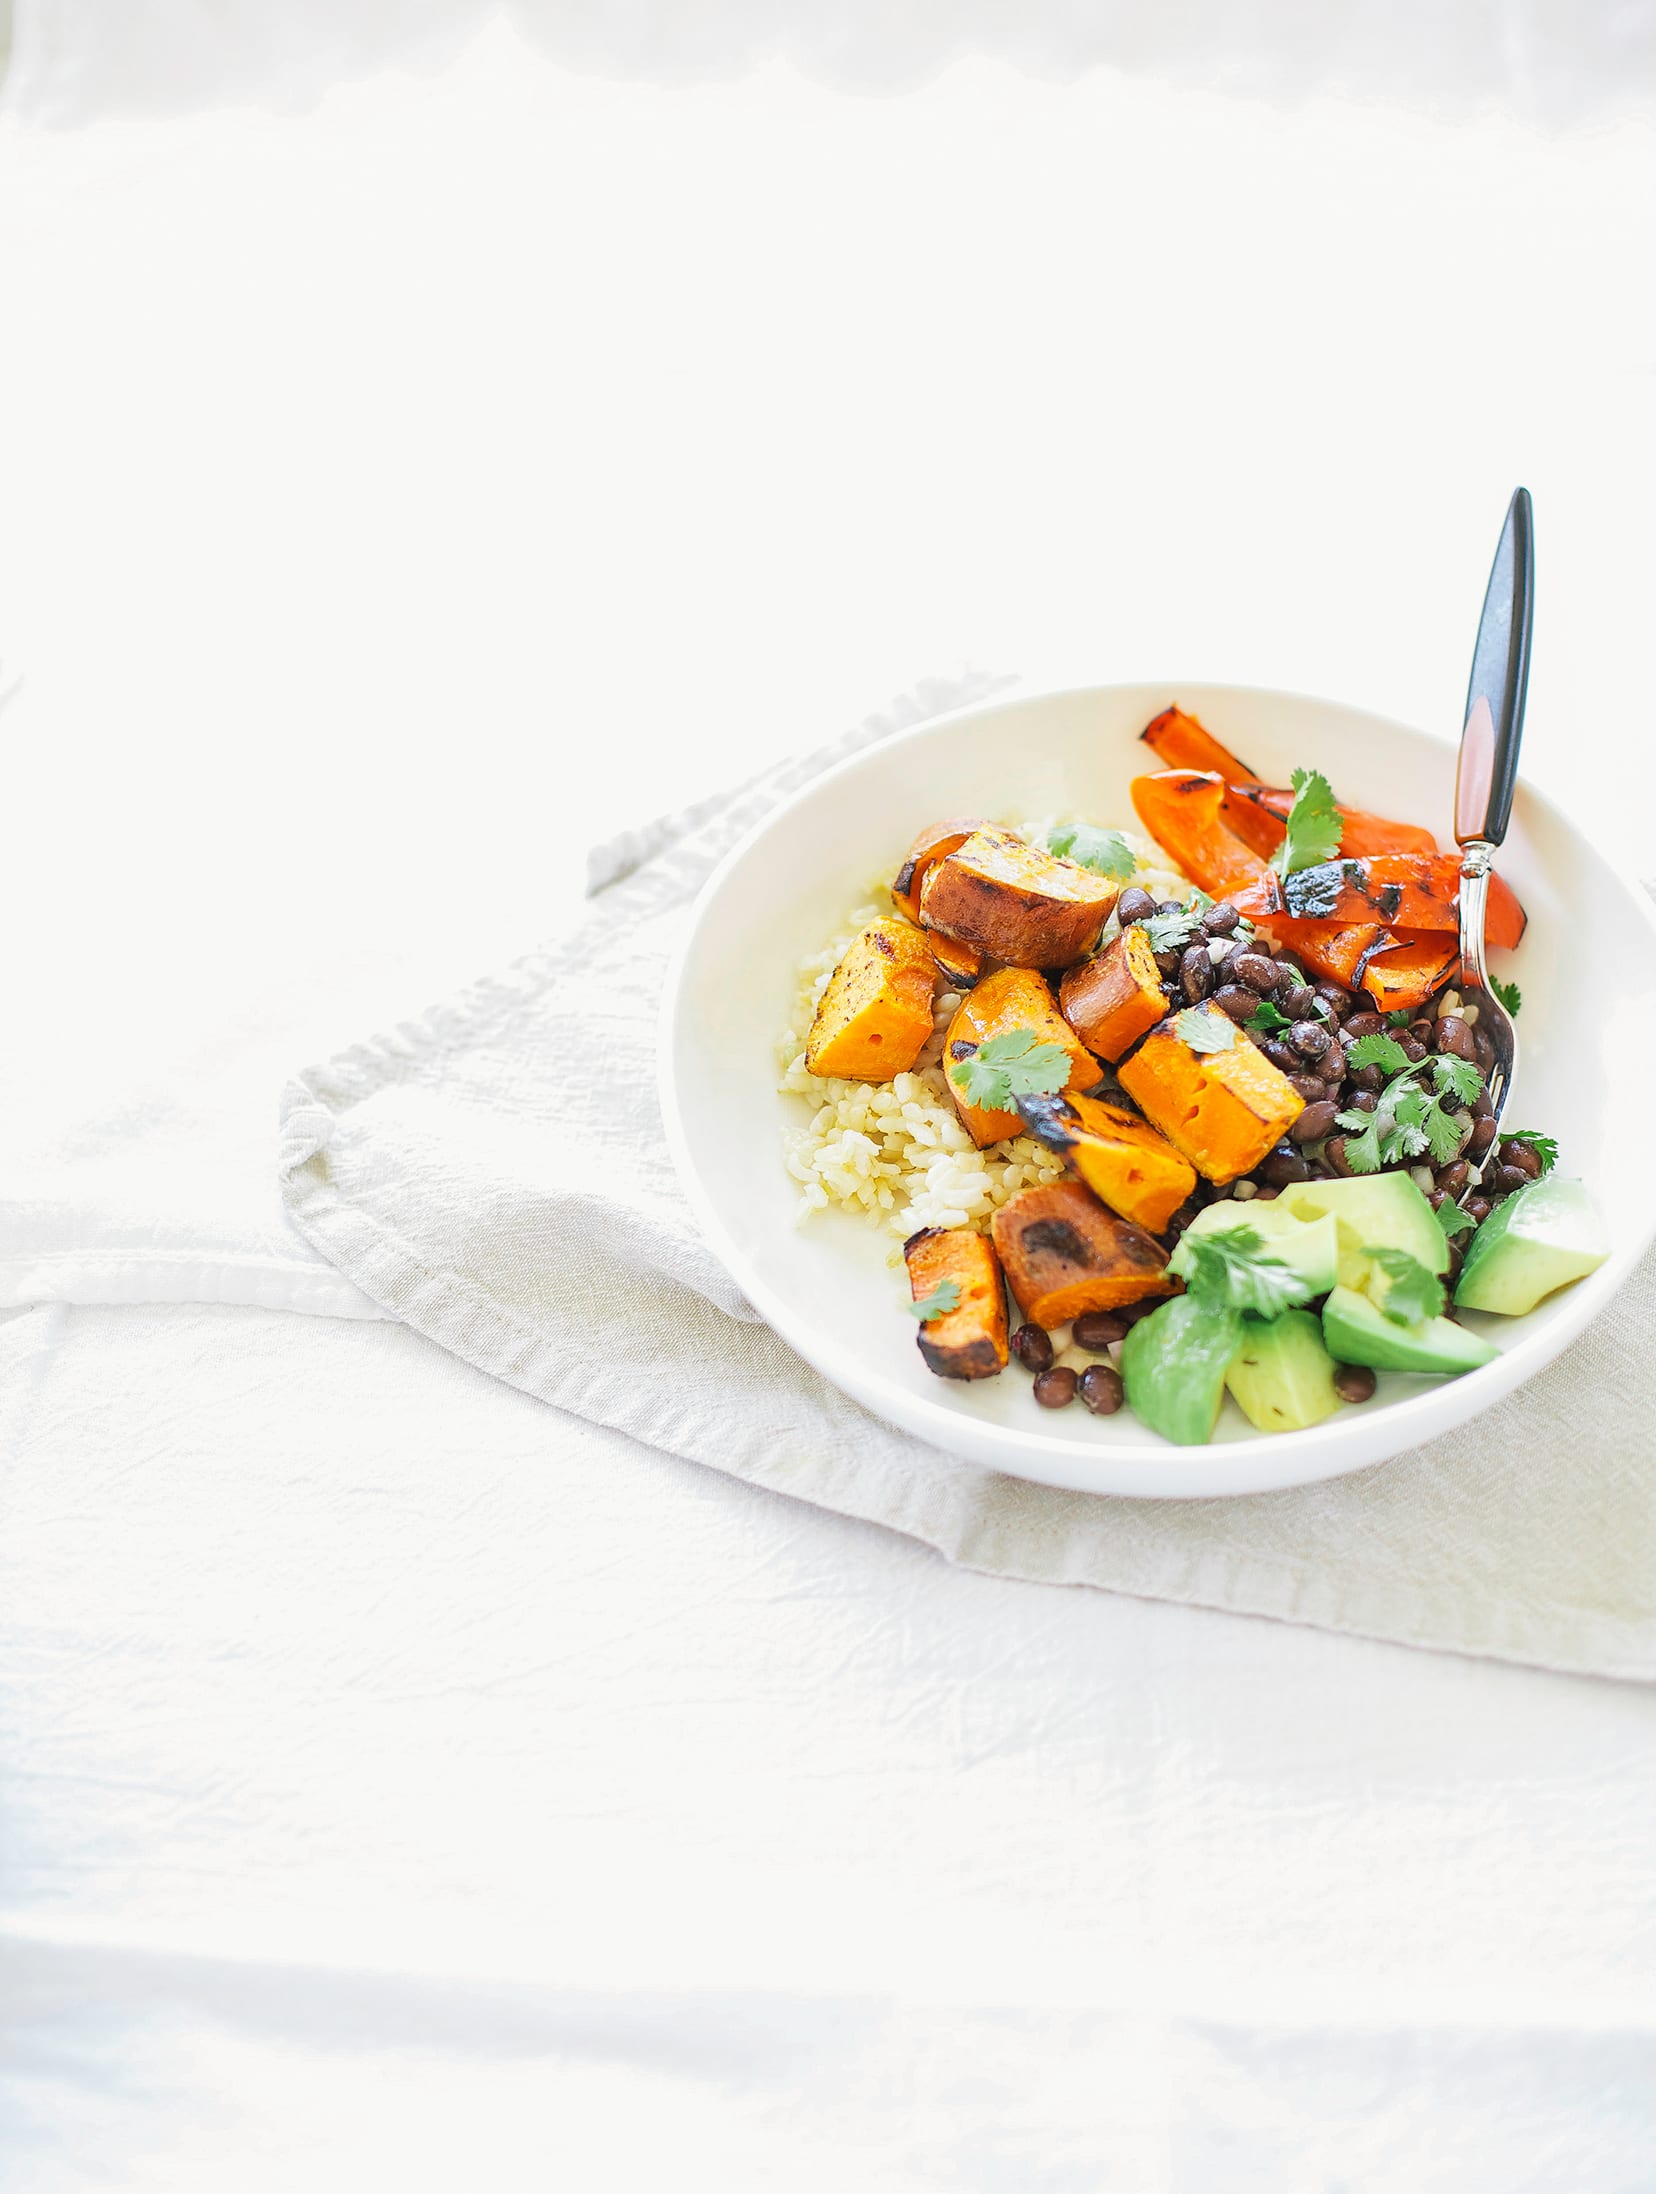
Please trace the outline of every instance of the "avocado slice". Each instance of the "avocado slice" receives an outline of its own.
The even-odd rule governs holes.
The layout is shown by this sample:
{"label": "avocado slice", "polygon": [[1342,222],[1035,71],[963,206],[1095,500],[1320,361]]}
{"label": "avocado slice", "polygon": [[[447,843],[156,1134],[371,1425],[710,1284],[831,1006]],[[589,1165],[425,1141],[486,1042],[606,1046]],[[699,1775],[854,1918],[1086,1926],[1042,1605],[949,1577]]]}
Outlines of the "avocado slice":
{"label": "avocado slice", "polygon": [[1610,1253],[1602,1222],[1581,1181],[1549,1175],[1507,1198],[1474,1234],[1454,1295],[1458,1306],[1510,1315],[1523,1315],[1550,1293],[1599,1267]]}
{"label": "avocado slice", "polygon": [[1186,1236],[1244,1226],[1256,1230],[1266,1253],[1278,1258],[1302,1279],[1310,1295],[1322,1296],[1334,1287],[1337,1281],[1338,1227],[1333,1215],[1309,1218],[1284,1208],[1283,1200],[1239,1202],[1228,1198],[1205,1207],[1186,1230]]}
{"label": "avocado slice", "polygon": [[1321,1325],[1313,1312],[1293,1308],[1269,1320],[1246,1318],[1240,1345],[1226,1372],[1226,1385],[1253,1425],[1264,1432],[1292,1431],[1320,1423],[1341,1405],[1333,1383],[1334,1362],[1324,1344]]}
{"label": "avocado slice", "polygon": [[1211,1439],[1224,1396],[1226,1373],[1242,1339],[1241,1313],[1202,1307],[1187,1296],[1177,1296],[1131,1327],[1123,1343],[1120,1366],[1128,1405],[1143,1422],[1176,1445],[1200,1445]]}
{"label": "avocado slice", "polygon": [[1395,1172],[1335,1180],[1299,1182],[1284,1189],[1274,1205],[1306,1220],[1332,1213],[1337,1222],[1339,1237],[1339,1283],[1346,1288],[1367,1289],[1379,1270],[1363,1253],[1366,1249],[1388,1247],[1407,1252],[1436,1275],[1448,1270],[1448,1243],[1424,1194],[1406,1173]]}
{"label": "avocado slice", "polygon": [[1422,1373],[1457,1374],[1480,1367],[1500,1353],[1490,1342],[1443,1317],[1406,1325],[1391,1321],[1369,1297],[1342,1285],[1331,1293],[1323,1307],[1323,1339],[1336,1361],[1380,1369]]}

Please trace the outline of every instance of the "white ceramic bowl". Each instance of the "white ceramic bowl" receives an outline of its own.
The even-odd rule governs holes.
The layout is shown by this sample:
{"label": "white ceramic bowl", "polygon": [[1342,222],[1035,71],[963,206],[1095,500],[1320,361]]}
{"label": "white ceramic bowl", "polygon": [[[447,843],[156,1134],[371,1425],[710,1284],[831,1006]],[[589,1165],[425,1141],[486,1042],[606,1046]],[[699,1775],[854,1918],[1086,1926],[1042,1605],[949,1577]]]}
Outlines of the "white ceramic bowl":
{"label": "white ceramic bowl", "polygon": [[662,1098],[670,1142],[687,1193],[710,1242],[756,1308],[803,1357],[873,1412],[943,1450],[1036,1482],[1142,1498],[1234,1495],[1314,1481],[1376,1463],[1470,1418],[1546,1366],[1607,1302],[1656,1233],[1656,1175],[1629,1155],[1647,1136],[1656,1080],[1656,919],[1642,890],[1608,866],[1560,812],[1521,784],[1501,867],[1527,907],[1531,926],[1517,954],[1495,954],[1496,970],[1522,983],[1522,1065],[1507,1124],[1541,1128],[1559,1139],[1562,1171],[1584,1177],[1607,1222],[1614,1251],[1604,1267],[1522,1319],[1468,1318],[1501,1347],[1497,1361],[1457,1380],[1382,1375],[1374,1400],[1302,1433],[1259,1435],[1228,1400],[1211,1446],[1172,1447],[1126,1412],[1096,1420],[1080,1406],[1042,1413],[1022,1372],[968,1385],[935,1379],[919,1359],[903,1274],[886,1263],[893,1238],[848,1213],[828,1212],[796,1225],[797,1187],[782,1167],[782,1130],[804,1101],[777,1094],[774,1046],[790,1010],[798,961],[819,949],[923,825],[941,814],[978,812],[1006,818],[1065,812],[1136,827],[1128,783],[1155,763],[1137,734],[1175,698],[1274,783],[1298,764],[1323,768],[1345,800],[1447,832],[1456,754],[1450,744],[1378,717],[1318,699],[1250,689],[1177,683],[1073,690],[1007,699],[930,722],[858,755],[812,783],[731,853],[705,887],[668,985],[662,1047]]}

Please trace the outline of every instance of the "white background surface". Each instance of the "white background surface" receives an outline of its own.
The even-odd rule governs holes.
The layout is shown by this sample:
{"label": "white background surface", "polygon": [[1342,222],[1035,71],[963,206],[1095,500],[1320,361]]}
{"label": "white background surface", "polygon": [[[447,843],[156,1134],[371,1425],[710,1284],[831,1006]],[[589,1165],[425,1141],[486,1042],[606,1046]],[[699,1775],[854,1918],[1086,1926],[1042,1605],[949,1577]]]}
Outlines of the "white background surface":
{"label": "white background surface", "polygon": [[[1569,102],[1362,104],[1276,68],[1257,94],[1101,72],[1047,82],[980,59],[876,97],[768,64],[721,83],[579,73],[492,30],[434,73],[383,67],[324,97],[278,68],[196,78],[137,11],[122,75],[80,9],[25,9],[0,157],[3,785],[0,1228],[51,1220],[97,1247],[189,1243],[208,1263],[286,1254],[269,1179],[273,1097],[285,1073],[532,943],[573,908],[589,841],[833,729],[923,673],[971,662],[1047,675],[1232,677],[1314,688],[1423,722],[1453,721],[1493,533],[1516,478],[1537,496],[1541,603],[1529,737],[1531,773],[1633,858],[1656,785],[1646,706],[1656,144],[1637,69],[1553,71]],[[900,1542],[706,1478],[536,1409],[388,1326],[232,1307],[32,1309],[0,1328],[4,2178],[16,2189],[541,2185],[932,2189],[1642,2189],[1652,2153],[1652,1702],[1644,1695],[1147,1605],[960,1577]]]}

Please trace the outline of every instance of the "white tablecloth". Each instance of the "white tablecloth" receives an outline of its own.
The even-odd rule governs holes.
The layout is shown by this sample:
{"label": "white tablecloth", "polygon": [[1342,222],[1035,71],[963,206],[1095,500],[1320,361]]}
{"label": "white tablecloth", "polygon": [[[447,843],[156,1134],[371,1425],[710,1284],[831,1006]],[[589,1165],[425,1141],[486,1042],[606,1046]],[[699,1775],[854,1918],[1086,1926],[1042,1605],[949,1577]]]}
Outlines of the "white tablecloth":
{"label": "white tablecloth", "polygon": [[[851,720],[926,669],[1254,677],[1452,723],[1492,536],[1515,478],[1536,492],[1542,549],[1531,771],[1631,855],[1656,791],[1642,646],[1655,575],[1638,499],[1652,459],[1656,140],[1647,116],[1570,134],[1308,100],[1290,110],[1099,74],[1059,88],[978,62],[908,96],[859,100],[770,72],[698,88],[562,73],[492,33],[436,77],[369,78],[301,117],[219,110],[47,130],[15,110],[0,140],[0,401],[10,426],[0,559],[0,734],[7,844],[0,875],[0,1226],[27,1201],[138,1261],[181,1243],[229,1275],[217,1304],[54,1305],[1,1323],[0,2171],[10,2194],[405,2186],[898,2190],[1613,2190],[1649,2184],[1655,1702],[1646,1695],[1197,1613],[959,1575],[911,1545],[660,1459],[493,1386],[392,1325],[263,1309],[247,1257],[289,1255],[270,1181],[273,1098],[285,1074],[531,944],[574,908],[587,843]],[[362,916],[437,848],[392,930]]]}

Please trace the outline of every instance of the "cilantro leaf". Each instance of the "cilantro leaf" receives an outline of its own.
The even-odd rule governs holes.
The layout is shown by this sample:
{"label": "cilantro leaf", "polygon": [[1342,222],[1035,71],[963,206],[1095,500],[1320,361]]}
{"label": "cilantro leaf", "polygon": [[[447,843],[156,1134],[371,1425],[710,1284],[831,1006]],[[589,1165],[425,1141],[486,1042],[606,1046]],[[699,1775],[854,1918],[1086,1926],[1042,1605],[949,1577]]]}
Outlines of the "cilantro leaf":
{"label": "cilantro leaf", "polygon": [[950,1077],[969,1104],[987,1110],[1012,1111],[1019,1095],[1056,1094],[1068,1080],[1072,1064],[1068,1052],[1059,1044],[1038,1042],[1029,1028],[1018,1028],[985,1040],[975,1053],[950,1067]]}
{"label": "cilantro leaf", "polygon": [[1200,1054],[1220,1053],[1230,1050],[1236,1042],[1236,1028],[1226,1015],[1193,1007],[1180,1012],[1174,1019],[1174,1031],[1191,1050]]}
{"label": "cilantro leaf", "polygon": [[1137,869],[1137,857],[1124,836],[1116,831],[1099,829],[1085,823],[1067,823],[1056,826],[1047,833],[1046,844],[1050,852],[1098,874],[1121,881],[1129,880]]}
{"label": "cilantro leaf", "polygon": [[1350,1109],[1337,1114],[1338,1124],[1347,1131],[1344,1147],[1344,1157],[1352,1172],[1360,1174],[1376,1173],[1381,1170],[1383,1160],[1380,1139],[1380,1117],[1378,1111],[1372,1114]]}
{"label": "cilantro leaf", "polygon": [[1551,1171],[1557,1163],[1558,1151],[1556,1140],[1537,1131],[1521,1130],[1502,1131],[1501,1139],[1527,1144],[1535,1151],[1542,1164],[1542,1178]]}
{"label": "cilantro leaf", "polygon": [[932,1293],[918,1300],[911,1301],[905,1306],[911,1315],[924,1324],[958,1309],[960,1297],[959,1283],[950,1277],[942,1281]]}
{"label": "cilantro leaf", "polygon": [[1417,1324],[1441,1315],[1444,1305],[1444,1291],[1440,1280],[1408,1252],[1388,1246],[1364,1248],[1362,1254],[1374,1262],[1387,1276],[1391,1284],[1380,1306],[1385,1316],[1394,1323],[1405,1325]]}
{"label": "cilantro leaf", "polygon": [[1382,1031],[1363,1035],[1347,1051],[1348,1065],[1354,1069],[1374,1064],[1391,1076],[1407,1072],[1410,1066],[1408,1056],[1396,1039]]}
{"label": "cilantro leaf", "polygon": [[1310,1298],[1311,1290],[1301,1274],[1267,1251],[1256,1229],[1242,1224],[1214,1231],[1186,1231],[1169,1260],[1169,1269],[1185,1281],[1186,1293],[1205,1309],[1249,1311],[1267,1319]]}
{"label": "cilantro leaf", "polygon": [[1387,1012],[1385,1018],[1388,1025],[1392,1027],[1407,1027],[1415,1016],[1412,1009],[1395,1009]]}
{"label": "cilantro leaf", "polygon": [[1489,984],[1490,991],[1511,1017],[1516,1016],[1521,1008],[1522,994],[1517,984],[1491,978]]}
{"label": "cilantro leaf", "polygon": [[1290,1017],[1284,1014],[1272,1001],[1262,999],[1255,1011],[1244,1024],[1249,1033],[1258,1036],[1272,1036],[1293,1026]]}
{"label": "cilantro leaf", "polygon": [[1431,1072],[1438,1090],[1453,1097],[1457,1102],[1469,1105],[1475,1100],[1483,1086],[1483,1078],[1478,1068],[1472,1063],[1447,1054],[1438,1054],[1431,1060]]}
{"label": "cilantro leaf", "polygon": [[1317,770],[1295,769],[1290,780],[1295,797],[1287,819],[1286,834],[1270,865],[1283,877],[1332,860],[1339,850],[1342,834],[1342,821],[1329,781]]}
{"label": "cilantro leaf", "polygon": [[1435,1166],[1446,1165],[1459,1155],[1464,1130],[1459,1120],[1435,1098],[1429,1104],[1423,1125],[1429,1151]]}
{"label": "cilantro leaf", "polygon": [[1200,928],[1200,914],[1193,909],[1181,908],[1148,917],[1142,925],[1146,933],[1153,953],[1184,949],[1195,938]]}
{"label": "cilantro leaf", "polygon": [[1460,1234],[1475,1231],[1476,1223],[1462,1207],[1447,1196],[1436,1211],[1435,1216],[1446,1239],[1453,1240]]}

